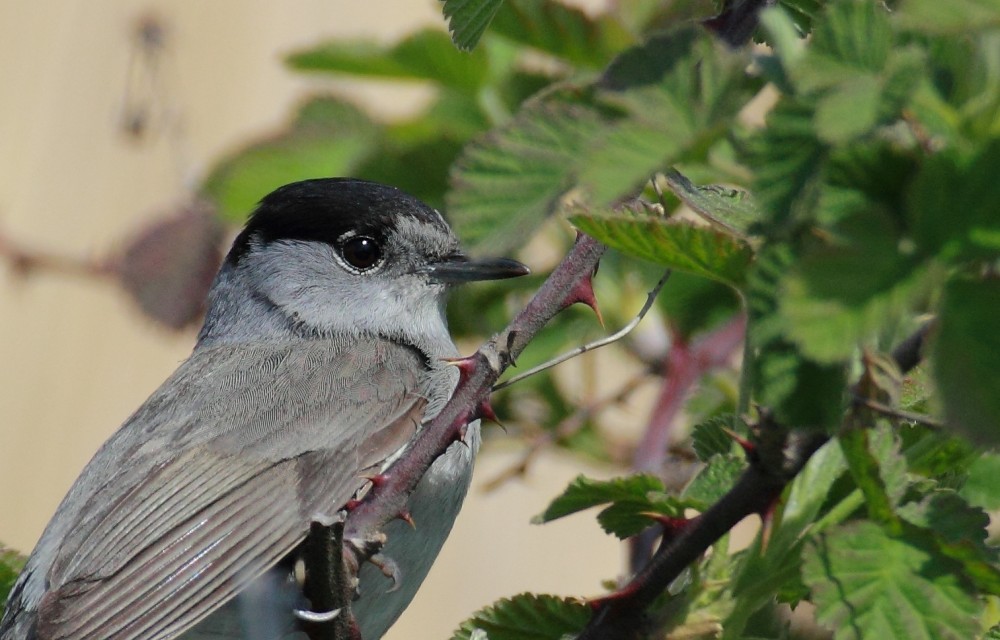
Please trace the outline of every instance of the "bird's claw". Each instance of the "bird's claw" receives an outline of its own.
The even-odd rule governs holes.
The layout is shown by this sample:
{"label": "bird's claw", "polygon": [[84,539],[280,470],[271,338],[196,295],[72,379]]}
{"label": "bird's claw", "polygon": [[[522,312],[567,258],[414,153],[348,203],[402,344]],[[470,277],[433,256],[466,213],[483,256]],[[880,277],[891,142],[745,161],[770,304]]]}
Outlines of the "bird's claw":
{"label": "bird's claw", "polygon": [[313,612],[313,611],[297,609],[293,610],[294,616],[302,621],[314,623],[322,623],[329,622],[337,618],[341,613],[342,609],[338,608],[331,611],[323,612]]}
{"label": "bird's claw", "polygon": [[401,572],[397,563],[387,556],[381,553],[376,553],[367,560],[380,569],[383,574],[392,580],[393,586],[385,593],[391,593],[399,589],[401,581]]}

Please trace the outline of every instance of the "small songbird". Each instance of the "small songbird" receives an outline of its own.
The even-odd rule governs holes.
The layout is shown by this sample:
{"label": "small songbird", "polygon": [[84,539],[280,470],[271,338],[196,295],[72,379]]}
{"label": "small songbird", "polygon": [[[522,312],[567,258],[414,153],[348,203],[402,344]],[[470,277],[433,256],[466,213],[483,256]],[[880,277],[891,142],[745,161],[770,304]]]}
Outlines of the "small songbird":
{"label": "small songbird", "polygon": [[[287,185],[265,197],[235,241],[210,290],[206,317],[192,354],[95,454],[58,507],[10,594],[0,628],[0,640],[133,640],[303,637],[294,628],[293,608],[309,609],[293,570],[298,552],[316,514],[337,514],[365,483],[401,453],[421,426],[440,411],[457,385],[457,371],[444,360],[457,355],[443,314],[448,290],[457,283],[521,276],[529,270],[515,260],[469,260],[440,213],[395,188],[354,179],[315,179]],[[396,589],[377,567],[365,563],[360,572],[359,597],[351,605],[363,640],[379,639],[411,600],[448,535],[466,493],[479,440],[478,424],[471,424],[464,443],[455,442],[427,471],[409,501],[414,528],[398,520],[387,525],[384,553],[399,568]]]}

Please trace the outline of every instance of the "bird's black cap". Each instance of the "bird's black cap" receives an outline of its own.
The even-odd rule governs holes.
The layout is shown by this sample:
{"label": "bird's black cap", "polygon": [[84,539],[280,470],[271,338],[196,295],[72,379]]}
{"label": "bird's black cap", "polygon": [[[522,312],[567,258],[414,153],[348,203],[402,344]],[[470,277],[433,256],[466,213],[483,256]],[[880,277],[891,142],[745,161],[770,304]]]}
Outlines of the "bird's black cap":
{"label": "bird's black cap", "polygon": [[323,178],[297,182],[279,188],[263,198],[243,230],[237,237],[226,259],[227,264],[235,265],[248,253],[252,240],[268,243],[278,240],[301,240],[333,243],[350,230],[383,241],[386,233],[394,229],[400,216],[411,216],[427,223],[440,225],[447,230],[447,226],[438,212],[416,198],[396,188],[371,181],[348,178]]}

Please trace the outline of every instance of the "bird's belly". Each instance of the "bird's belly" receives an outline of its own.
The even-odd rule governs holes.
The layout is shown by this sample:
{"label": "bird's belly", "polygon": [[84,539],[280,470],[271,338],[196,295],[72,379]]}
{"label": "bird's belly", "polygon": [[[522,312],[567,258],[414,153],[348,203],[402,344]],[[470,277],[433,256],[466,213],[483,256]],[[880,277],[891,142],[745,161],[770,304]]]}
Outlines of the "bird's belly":
{"label": "bird's belly", "polygon": [[[468,428],[466,444],[454,443],[431,467],[410,498],[409,509],[416,528],[396,519],[384,528],[388,540],[382,553],[398,566],[399,582],[395,591],[391,580],[372,564],[366,563],[360,570],[360,598],[352,604],[352,610],[360,628],[363,640],[376,640],[382,637],[410,602],[426,576],[449,533],[468,490],[472,475],[474,457],[480,443],[479,422],[473,422]],[[290,609],[297,595],[289,592],[292,588],[286,581],[282,586],[263,584],[268,580],[276,581],[273,573],[259,579],[247,592],[282,594],[263,602],[244,596],[228,603],[182,636],[182,640],[304,640],[307,636],[290,630]]]}

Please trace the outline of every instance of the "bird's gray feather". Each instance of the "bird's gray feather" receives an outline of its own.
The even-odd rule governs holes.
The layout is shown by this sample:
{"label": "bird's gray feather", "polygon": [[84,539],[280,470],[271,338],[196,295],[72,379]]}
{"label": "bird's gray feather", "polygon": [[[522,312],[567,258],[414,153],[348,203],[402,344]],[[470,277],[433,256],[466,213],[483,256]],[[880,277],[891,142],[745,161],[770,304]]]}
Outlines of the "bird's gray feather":
{"label": "bird's gray feather", "polygon": [[336,512],[362,483],[359,473],[393,453],[414,434],[428,402],[451,391],[433,384],[420,352],[384,339],[287,341],[198,349],[101,449],[79,478],[38,544],[10,606],[37,609],[40,638],[168,638],[193,625],[286,555],[305,537],[313,514]]}

